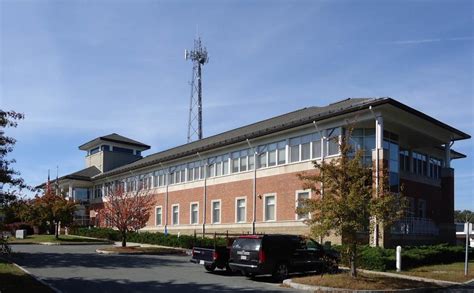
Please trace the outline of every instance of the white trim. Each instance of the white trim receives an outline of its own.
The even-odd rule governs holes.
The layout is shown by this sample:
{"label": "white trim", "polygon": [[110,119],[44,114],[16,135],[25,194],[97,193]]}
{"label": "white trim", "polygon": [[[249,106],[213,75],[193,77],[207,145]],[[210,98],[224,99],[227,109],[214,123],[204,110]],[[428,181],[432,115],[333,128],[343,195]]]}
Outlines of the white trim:
{"label": "white trim", "polygon": [[[189,205],[189,209],[190,213],[189,211],[190,216],[189,221],[190,225],[199,225],[199,202],[190,202]],[[196,223],[192,223],[192,206],[193,204],[197,204],[197,221]]]}
{"label": "white trim", "polygon": [[[308,193],[308,198],[310,198],[312,197],[312,193],[311,189],[307,189],[303,190],[296,190],[295,193],[295,220],[299,221],[303,221],[307,218],[298,219],[298,213],[297,215],[296,210],[298,206],[298,195],[301,193]],[[312,215],[308,214],[308,218],[312,218],[311,217],[311,216]]]}
{"label": "white trim", "polygon": [[[221,224],[222,220],[222,206],[221,199],[216,199],[218,200],[211,200],[211,224]],[[219,202],[219,221],[214,221],[214,202]]]}
{"label": "white trim", "polygon": [[[180,219],[179,220],[180,216],[180,205],[178,204],[172,204],[171,207],[171,216],[172,216],[171,220],[171,224],[172,226],[176,226],[179,225]],[[178,209],[177,223],[174,223],[174,210],[173,210],[175,206],[179,208]]]}
{"label": "white trim", "polygon": [[[269,194],[264,194],[263,198],[263,222],[273,222],[277,221],[277,194],[275,193],[267,193]],[[275,206],[274,213],[274,219],[272,220],[266,220],[266,198],[273,196],[275,199],[274,208]]]}
{"label": "white trim", "polygon": [[[236,197],[235,200],[235,223],[239,223],[239,224],[248,222],[247,221],[247,197],[243,196],[244,197]],[[237,213],[238,209],[238,205],[237,204],[238,200],[242,200],[242,198],[245,202],[244,209],[244,221],[238,221]]]}
{"label": "white trim", "polygon": [[[155,206],[155,226],[162,226],[163,224],[163,208],[160,204],[159,206]],[[161,213],[160,220],[161,224],[159,225],[158,225],[156,220],[157,218],[157,212],[156,212],[159,207],[161,211],[160,215]]]}

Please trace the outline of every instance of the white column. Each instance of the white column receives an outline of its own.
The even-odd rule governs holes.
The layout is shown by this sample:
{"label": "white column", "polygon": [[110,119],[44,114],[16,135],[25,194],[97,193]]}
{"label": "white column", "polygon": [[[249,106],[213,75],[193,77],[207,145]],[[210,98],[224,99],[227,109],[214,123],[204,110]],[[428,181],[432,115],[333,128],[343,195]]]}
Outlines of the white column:
{"label": "white column", "polygon": [[383,133],[384,129],[383,118],[380,114],[377,117],[376,115],[375,123],[376,125],[375,126],[376,148],[377,150],[382,149],[383,149]]}
{"label": "white column", "polygon": [[444,165],[446,168],[450,168],[451,153],[449,152],[451,151],[450,148],[450,142],[449,142],[445,144],[445,152]]}

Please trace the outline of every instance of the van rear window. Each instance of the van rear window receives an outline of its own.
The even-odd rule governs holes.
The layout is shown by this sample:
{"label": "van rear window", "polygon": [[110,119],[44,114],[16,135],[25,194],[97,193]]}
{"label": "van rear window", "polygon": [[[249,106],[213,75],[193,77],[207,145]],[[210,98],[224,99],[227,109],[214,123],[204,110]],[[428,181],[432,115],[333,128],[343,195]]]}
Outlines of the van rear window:
{"label": "van rear window", "polygon": [[258,251],[260,248],[261,243],[261,239],[243,238],[239,238],[235,240],[232,247],[235,249],[251,250]]}

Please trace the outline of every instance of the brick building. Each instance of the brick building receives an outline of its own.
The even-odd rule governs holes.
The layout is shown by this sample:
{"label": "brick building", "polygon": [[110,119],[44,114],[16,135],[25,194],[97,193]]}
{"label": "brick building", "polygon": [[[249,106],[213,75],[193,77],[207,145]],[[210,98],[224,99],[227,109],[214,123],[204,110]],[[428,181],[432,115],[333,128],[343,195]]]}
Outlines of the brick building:
{"label": "brick building", "polygon": [[[467,134],[391,98],[345,99],[323,107],[305,108],[143,157],[141,153],[149,149],[148,145],[114,134],[97,138],[78,147],[86,153],[86,169],[61,177],[59,181],[61,188],[69,197],[84,203],[76,218],[84,223],[95,223],[106,186],[123,182],[126,190],[133,191],[142,185],[155,195],[156,201],[152,215],[143,231],[167,231],[171,233],[183,233],[225,231],[240,233],[308,233],[308,228],[304,223],[304,216],[298,216],[295,212],[299,199],[314,196],[310,190],[302,190],[302,185],[296,175],[300,172],[315,172],[312,162],[331,159],[339,155],[338,144],[332,138],[341,136],[350,122],[355,126],[351,141],[355,148],[364,149],[364,160],[373,166],[374,171],[389,168],[391,189],[398,190],[403,183],[410,204],[406,217],[384,234],[383,245],[455,242],[454,209],[454,171],[451,167],[451,160],[467,157],[451,148],[454,141],[471,138]],[[336,238],[331,236],[330,241],[341,242]]]}

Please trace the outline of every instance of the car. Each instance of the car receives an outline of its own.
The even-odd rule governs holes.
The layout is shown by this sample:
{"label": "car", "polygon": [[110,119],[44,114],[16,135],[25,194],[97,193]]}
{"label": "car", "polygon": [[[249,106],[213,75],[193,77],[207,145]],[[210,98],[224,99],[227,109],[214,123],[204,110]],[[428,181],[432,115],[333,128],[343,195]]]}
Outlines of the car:
{"label": "car", "polygon": [[207,271],[212,272],[217,268],[224,269],[229,272],[231,271],[228,264],[230,249],[234,240],[233,238],[227,238],[227,246],[201,247],[193,247],[192,252],[192,257],[190,260],[190,262],[198,264],[203,265]]}
{"label": "car", "polygon": [[288,277],[289,273],[296,272],[303,272],[316,271],[320,272],[337,270],[338,266],[339,256],[336,252],[325,248],[316,241],[310,238],[294,235],[274,234],[276,235],[246,235],[238,237],[233,243],[230,253],[229,266],[232,271],[239,271],[243,274],[250,277],[260,275],[271,274],[275,281],[281,281]]}

